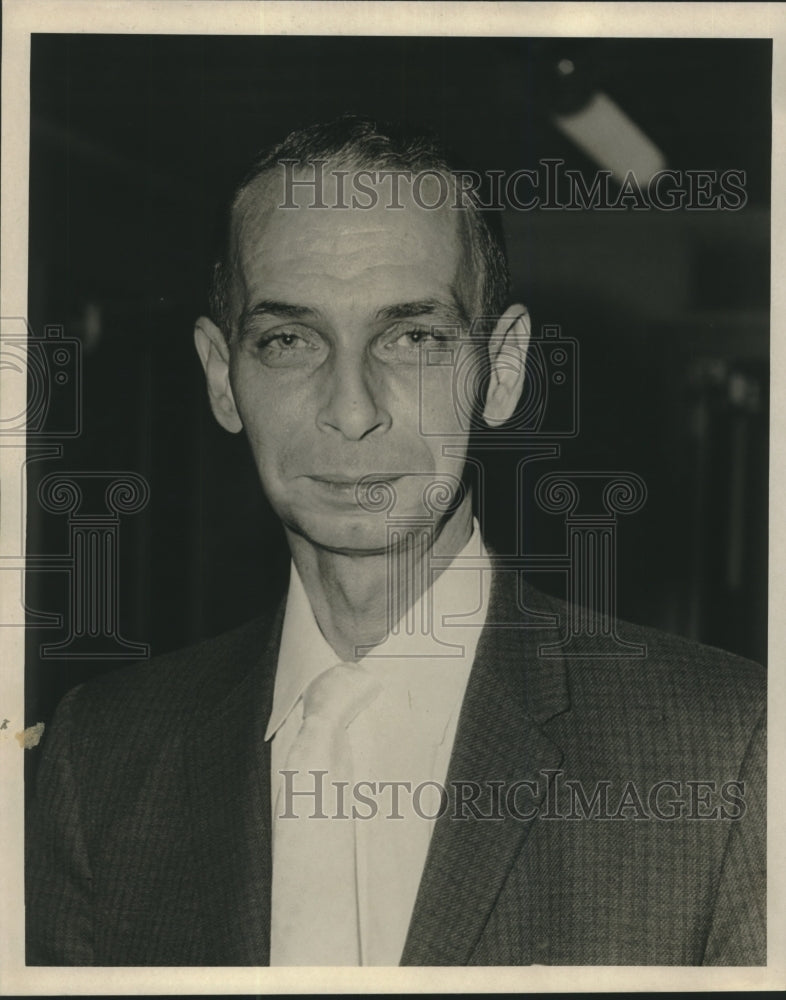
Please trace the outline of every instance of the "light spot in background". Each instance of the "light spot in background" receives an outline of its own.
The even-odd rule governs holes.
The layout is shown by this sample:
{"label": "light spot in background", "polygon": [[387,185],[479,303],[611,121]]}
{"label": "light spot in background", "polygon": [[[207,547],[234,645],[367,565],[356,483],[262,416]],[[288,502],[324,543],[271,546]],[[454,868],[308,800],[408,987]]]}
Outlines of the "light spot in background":
{"label": "light spot in background", "polygon": [[645,186],[654,174],[666,166],[666,160],[663,154],[648,137],[608,95],[602,92],[596,92],[584,107],[572,114],[554,116],[553,121],[556,127],[571,140],[598,165],[611,171],[613,177],[620,183],[631,170],[640,186]]}

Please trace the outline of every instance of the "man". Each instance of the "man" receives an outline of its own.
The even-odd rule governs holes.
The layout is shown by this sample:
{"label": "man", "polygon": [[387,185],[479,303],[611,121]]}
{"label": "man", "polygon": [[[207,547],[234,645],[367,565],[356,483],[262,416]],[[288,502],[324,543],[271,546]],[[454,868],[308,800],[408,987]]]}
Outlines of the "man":
{"label": "man", "polygon": [[[86,685],[66,696],[46,741],[28,844],[28,961],[32,964],[165,965],[760,964],[766,961],[764,894],[764,684],[758,668],[733,656],[644,629],[620,625],[620,635],[647,656],[603,657],[590,629],[568,657],[553,652],[571,608],[529,588],[483,545],[468,486],[469,411],[489,428],[505,425],[522,394],[530,324],[524,306],[507,304],[507,275],[501,244],[432,142],[378,131],[371,122],[348,118],[295,133],[256,163],[234,195],[223,254],[216,267],[211,316],[198,319],[194,336],[215,417],[229,432],[246,432],[267,498],[283,523],[293,560],[285,604],[233,633]],[[476,375],[464,400],[455,373],[468,365]]]}

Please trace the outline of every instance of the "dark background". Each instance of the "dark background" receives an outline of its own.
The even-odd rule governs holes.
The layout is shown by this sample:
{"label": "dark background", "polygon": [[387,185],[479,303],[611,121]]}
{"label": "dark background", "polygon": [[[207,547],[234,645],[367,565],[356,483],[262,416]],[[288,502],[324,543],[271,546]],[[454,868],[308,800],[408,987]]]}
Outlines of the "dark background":
{"label": "dark background", "polygon": [[[762,40],[650,40],[97,36],[35,35],[32,40],[31,90],[29,323],[36,338],[51,324],[81,343],[80,434],[62,438],[62,455],[28,462],[28,571],[27,724],[47,720],[66,689],[120,661],[94,655],[102,640],[51,656],[41,648],[68,638],[69,575],[49,564],[70,546],[67,516],[43,511],[36,492],[41,479],[54,472],[136,472],[150,484],[148,506],[119,521],[118,635],[158,655],[250,619],[284,587],[288,558],[280,528],[263,499],[244,439],[221,432],[210,414],[192,339],[193,320],[206,308],[207,264],[220,198],[250,155],[297,126],[349,111],[430,126],[479,168],[511,171],[554,156],[591,178],[597,168],[553,126],[550,114],[598,88],[611,95],[663,151],[673,170],[746,170],[748,202],[742,211],[507,212],[504,220],[516,296],[529,305],[535,328],[551,323],[579,342],[580,435],[563,443],[560,460],[535,462],[534,474],[559,470],[632,471],[647,482],[647,505],[619,523],[618,612],[622,617],[689,636],[764,661],[766,650],[771,42]],[[487,455],[486,535],[500,552],[515,552],[517,510],[510,475],[515,453]],[[566,543],[562,518],[525,517],[529,552],[560,552]],[[573,59],[578,90],[560,91],[554,67],[561,58]],[[538,574],[532,582],[556,593],[565,587],[559,574]],[[54,433],[62,416],[53,402],[48,418]],[[61,624],[40,625],[45,613],[62,616]]]}

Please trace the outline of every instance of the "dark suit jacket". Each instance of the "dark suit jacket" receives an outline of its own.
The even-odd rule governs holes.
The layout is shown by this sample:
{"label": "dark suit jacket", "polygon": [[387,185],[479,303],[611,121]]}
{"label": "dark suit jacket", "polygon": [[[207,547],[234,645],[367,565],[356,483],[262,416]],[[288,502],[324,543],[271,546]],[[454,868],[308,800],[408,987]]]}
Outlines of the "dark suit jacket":
{"label": "dark suit jacket", "polygon": [[[401,964],[412,965],[517,964],[765,964],[764,683],[761,668],[728,654],[635,626],[620,626],[625,639],[647,645],[646,659],[598,657],[590,639],[570,657],[539,655],[539,645],[560,639],[554,616],[565,622],[564,604],[517,584],[516,575],[498,572],[459,721],[447,784],[528,781],[508,808],[459,809],[452,804],[435,828]],[[271,704],[282,616],[279,612],[185,651],[122,670],[70,692],[44,740],[37,797],[28,832],[28,963],[75,965],[263,965],[268,962],[271,884],[269,746],[262,740]],[[597,790],[608,792],[608,802],[590,801]],[[577,786],[589,801],[583,809]]]}

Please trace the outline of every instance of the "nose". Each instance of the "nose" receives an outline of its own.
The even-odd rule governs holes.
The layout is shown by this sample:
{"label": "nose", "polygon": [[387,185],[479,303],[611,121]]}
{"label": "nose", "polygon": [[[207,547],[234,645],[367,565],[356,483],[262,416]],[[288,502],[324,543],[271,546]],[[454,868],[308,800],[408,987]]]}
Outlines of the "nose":
{"label": "nose", "polygon": [[380,401],[381,389],[375,373],[370,370],[367,360],[354,352],[337,352],[331,366],[325,374],[327,381],[324,400],[317,417],[317,424],[320,429],[337,431],[348,440],[359,441],[378,430],[383,430],[390,426],[390,415]]}

